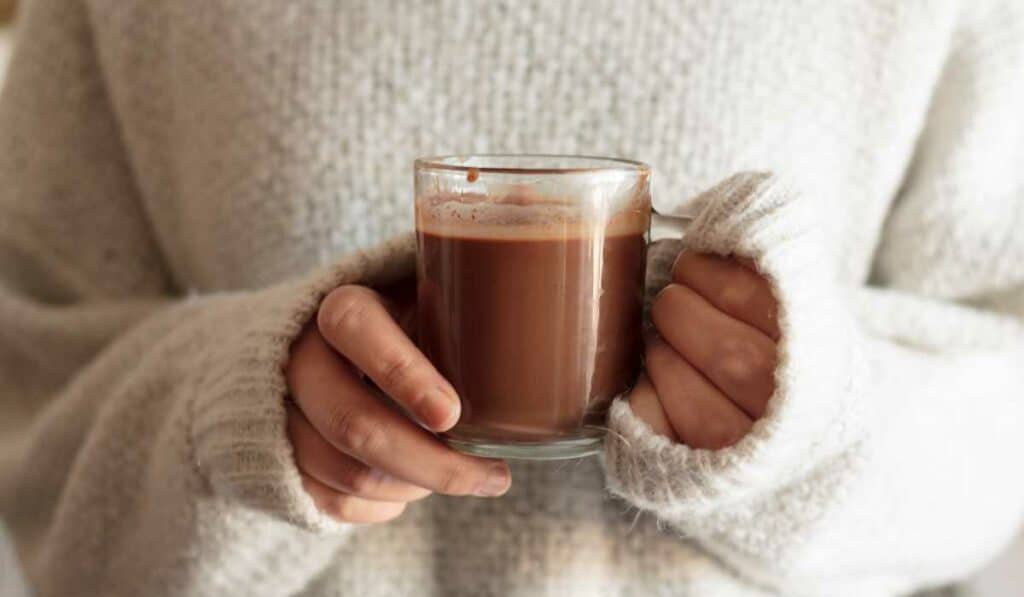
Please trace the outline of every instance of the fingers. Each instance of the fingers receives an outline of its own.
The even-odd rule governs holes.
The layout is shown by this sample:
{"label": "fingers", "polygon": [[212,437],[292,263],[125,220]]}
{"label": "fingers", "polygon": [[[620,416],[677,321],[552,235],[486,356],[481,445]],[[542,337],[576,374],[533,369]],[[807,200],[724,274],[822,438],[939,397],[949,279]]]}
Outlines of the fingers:
{"label": "fingers", "polygon": [[379,295],[371,289],[357,286],[342,286],[331,292],[323,301],[318,316],[318,329],[327,342],[376,383],[378,387],[425,425],[436,431],[446,431],[458,421],[460,406],[455,390],[439,373],[402,330],[388,311]]}
{"label": "fingers", "polygon": [[689,287],[679,284],[670,284],[657,297],[652,306],[651,317],[660,334],[674,350],[698,370],[748,415],[756,419],[763,414],[766,404],[774,390],[774,376],[776,361],[776,345],[770,338],[755,328],[732,317],[721,311]]}
{"label": "fingers", "polygon": [[667,417],[658,395],[647,374],[641,373],[636,384],[630,392],[628,399],[631,408],[634,414],[649,425],[654,433],[664,436],[674,441],[679,441],[678,437]]}
{"label": "fingers", "polygon": [[679,255],[673,267],[673,281],[688,286],[720,310],[756,328],[776,341],[780,338],[777,303],[768,280],[757,273],[749,259],[735,259],[683,250]]}
{"label": "fingers", "polygon": [[754,422],[700,373],[663,340],[657,339],[648,345],[646,353],[646,369],[658,396],[662,397],[661,407],[678,440],[692,447],[700,449],[719,449],[733,445],[745,436]]}
{"label": "fingers", "polygon": [[336,450],[330,443],[323,439],[297,407],[288,406],[288,435],[294,449],[296,463],[301,472],[333,490],[361,498],[394,502],[406,502],[420,499],[430,494],[428,490],[400,480],[378,469],[372,468],[353,458]]}
{"label": "fingers", "polygon": [[303,352],[302,358],[303,366],[290,382],[296,403],[309,422],[323,438],[335,448],[372,468],[376,468],[407,482],[429,490],[452,495],[498,496],[506,492],[510,483],[510,474],[506,463],[466,455],[449,449],[428,432],[380,400],[332,350],[317,334],[309,334],[312,338],[295,347],[293,353]]}
{"label": "fingers", "polygon": [[338,492],[307,475],[302,475],[303,487],[311,497],[318,509],[340,521],[354,523],[377,523],[389,521],[401,515],[405,508],[406,503],[371,500]]}

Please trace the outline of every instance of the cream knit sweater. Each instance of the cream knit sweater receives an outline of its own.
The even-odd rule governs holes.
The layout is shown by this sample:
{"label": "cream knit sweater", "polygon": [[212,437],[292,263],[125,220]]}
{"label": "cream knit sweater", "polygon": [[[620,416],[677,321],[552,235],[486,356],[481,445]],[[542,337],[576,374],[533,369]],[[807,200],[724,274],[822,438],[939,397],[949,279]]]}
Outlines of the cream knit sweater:
{"label": "cream knit sweater", "polygon": [[[0,505],[38,595],[763,595],[890,595],[959,578],[980,566],[1012,537],[1024,511],[1024,126],[1024,12],[1018,0],[803,2],[694,0],[448,1],[35,0],[27,5],[0,111]],[[283,366],[292,340],[327,289],[344,282],[379,283],[408,274],[412,257],[408,236],[356,253],[410,227],[410,163],[419,153],[530,151],[627,155],[655,165],[658,209],[698,215],[683,243],[700,250],[751,255],[773,282],[783,309],[778,388],[766,416],[739,445],[718,452],[696,451],[655,436],[620,401],[611,412],[612,440],[601,460],[513,465],[513,490],[501,500],[430,497],[390,524],[351,528],[321,516],[301,488],[283,428]],[[653,250],[655,275],[679,246]]]}

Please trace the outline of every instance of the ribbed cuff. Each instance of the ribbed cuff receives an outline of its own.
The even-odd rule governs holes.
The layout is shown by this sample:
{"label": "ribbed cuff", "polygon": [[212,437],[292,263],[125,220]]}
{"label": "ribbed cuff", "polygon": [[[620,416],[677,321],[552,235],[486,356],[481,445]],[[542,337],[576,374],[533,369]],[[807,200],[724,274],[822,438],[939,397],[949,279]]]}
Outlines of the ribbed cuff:
{"label": "ribbed cuff", "polygon": [[750,257],[771,282],[779,304],[780,339],[775,391],[764,415],[743,440],[729,448],[714,451],[693,449],[657,435],[633,413],[626,401],[617,401],[611,408],[604,461],[610,490],[638,506],[667,516],[705,512],[786,484],[855,442],[862,435],[861,417],[853,397],[860,341],[839,292],[834,273],[821,254],[816,203],[804,199],[772,174],[744,173],[731,177],[695,200],[702,209],[684,236],[684,246],[695,251]]}
{"label": "ribbed cuff", "polygon": [[291,344],[315,313],[324,295],[338,285],[356,283],[370,286],[387,284],[413,272],[415,249],[412,235],[405,235],[368,251],[354,255],[327,269],[298,282],[277,286],[254,294],[224,298],[233,302],[230,317],[237,320],[237,333],[229,334],[216,362],[212,362],[195,391],[191,414],[194,461],[215,494],[233,498],[250,507],[264,511],[311,530],[330,531],[343,526],[319,511],[303,488],[286,432],[284,399],[287,389],[284,373]]}

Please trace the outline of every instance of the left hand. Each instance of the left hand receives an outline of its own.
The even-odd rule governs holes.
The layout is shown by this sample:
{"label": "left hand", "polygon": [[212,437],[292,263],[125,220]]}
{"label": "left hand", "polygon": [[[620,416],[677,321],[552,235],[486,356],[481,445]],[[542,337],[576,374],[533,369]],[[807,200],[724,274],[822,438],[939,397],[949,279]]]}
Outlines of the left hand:
{"label": "left hand", "polygon": [[697,449],[718,449],[733,445],[745,436],[755,421],[762,416],[775,387],[774,377],[780,333],[777,319],[778,305],[767,279],[760,274],[749,260],[683,251],[674,262],[671,282],[655,299],[651,314],[658,335],[647,342],[645,370],[628,398],[634,413],[661,434]]}

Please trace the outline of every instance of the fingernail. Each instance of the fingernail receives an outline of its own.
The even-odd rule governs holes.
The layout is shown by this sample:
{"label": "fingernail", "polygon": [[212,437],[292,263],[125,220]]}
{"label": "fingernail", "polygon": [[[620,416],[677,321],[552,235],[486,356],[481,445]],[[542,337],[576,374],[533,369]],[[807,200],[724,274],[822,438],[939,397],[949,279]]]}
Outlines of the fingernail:
{"label": "fingernail", "polygon": [[425,399],[421,416],[424,422],[433,429],[442,430],[450,428],[455,422],[459,414],[459,402],[457,398],[439,390],[432,390]]}
{"label": "fingernail", "polygon": [[508,489],[510,482],[510,477],[506,468],[500,464],[492,467],[486,479],[476,490],[475,495],[485,497],[495,497],[504,494]]}

